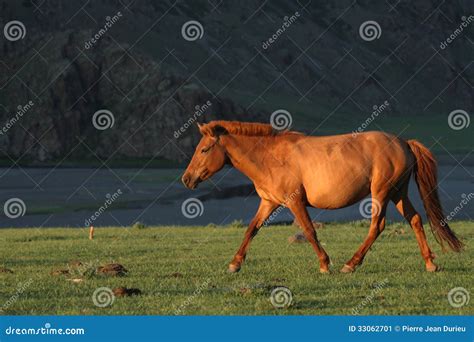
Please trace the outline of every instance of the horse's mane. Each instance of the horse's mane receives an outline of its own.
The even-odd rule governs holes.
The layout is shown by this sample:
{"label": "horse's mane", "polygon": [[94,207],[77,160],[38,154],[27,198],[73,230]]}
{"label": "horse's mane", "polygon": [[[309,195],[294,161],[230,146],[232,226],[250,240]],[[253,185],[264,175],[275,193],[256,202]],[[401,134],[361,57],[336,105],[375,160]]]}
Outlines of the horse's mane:
{"label": "horse's mane", "polygon": [[204,124],[200,125],[200,130],[202,134],[214,136],[220,132],[224,132],[228,134],[240,135],[249,136],[271,136],[293,134],[303,134],[295,131],[285,130],[277,130],[270,124],[247,122],[217,120]]}

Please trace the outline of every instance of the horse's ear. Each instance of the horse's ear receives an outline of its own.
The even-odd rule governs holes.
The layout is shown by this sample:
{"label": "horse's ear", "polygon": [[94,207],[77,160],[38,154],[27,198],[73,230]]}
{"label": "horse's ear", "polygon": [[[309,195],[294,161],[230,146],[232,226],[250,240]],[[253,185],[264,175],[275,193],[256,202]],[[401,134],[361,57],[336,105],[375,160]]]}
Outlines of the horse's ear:
{"label": "horse's ear", "polygon": [[226,128],[218,124],[214,124],[210,123],[208,124],[204,124],[200,125],[198,122],[198,125],[200,132],[203,136],[208,136],[216,138],[219,136],[223,135],[228,134],[228,132]]}
{"label": "horse's ear", "polygon": [[215,125],[212,130],[212,133],[211,133],[213,137],[217,137],[223,135],[228,134],[228,132],[226,128],[220,125]]}
{"label": "horse's ear", "polygon": [[206,135],[207,133],[206,126],[205,124],[201,124],[198,122],[196,122],[197,126],[199,130],[202,135]]}

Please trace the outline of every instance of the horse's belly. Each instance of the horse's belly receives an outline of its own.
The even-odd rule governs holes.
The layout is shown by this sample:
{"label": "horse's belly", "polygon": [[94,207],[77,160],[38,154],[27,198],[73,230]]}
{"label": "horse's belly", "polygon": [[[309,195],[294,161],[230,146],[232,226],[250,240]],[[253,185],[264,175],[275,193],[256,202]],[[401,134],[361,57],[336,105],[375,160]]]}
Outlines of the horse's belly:
{"label": "horse's belly", "polygon": [[351,182],[343,181],[338,183],[333,182],[317,185],[310,188],[306,188],[306,194],[308,202],[313,207],[324,209],[336,209],[349,206],[359,201],[365,197],[370,193],[370,185],[368,181]]}

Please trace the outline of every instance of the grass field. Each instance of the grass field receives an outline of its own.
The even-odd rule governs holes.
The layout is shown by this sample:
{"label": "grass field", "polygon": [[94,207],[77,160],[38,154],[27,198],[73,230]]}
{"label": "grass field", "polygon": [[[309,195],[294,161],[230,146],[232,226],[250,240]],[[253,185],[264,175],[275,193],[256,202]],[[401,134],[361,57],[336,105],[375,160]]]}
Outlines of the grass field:
{"label": "grass field", "polygon": [[[332,260],[332,275],[319,274],[315,255],[308,243],[289,244],[287,238],[299,230],[289,226],[275,226],[264,228],[255,239],[240,273],[227,274],[227,266],[241,241],[244,229],[240,227],[160,227],[139,229],[133,228],[97,228],[94,241],[88,240],[87,231],[82,229],[3,229],[0,233],[0,265],[13,271],[0,273],[0,306],[5,314],[83,314],[87,315],[138,314],[261,315],[294,315],[305,314],[322,315],[379,314],[431,314],[468,315],[474,313],[472,301],[458,309],[448,303],[447,294],[453,287],[463,287],[472,292],[474,283],[472,242],[474,235],[473,222],[454,222],[453,227],[468,245],[462,254],[442,253],[429,232],[432,248],[438,256],[436,260],[443,270],[434,274],[426,273],[413,233],[407,225],[400,223],[390,224],[369,252],[364,264],[355,274],[341,274],[337,271],[352,255],[367,233],[368,222],[328,224],[318,231],[319,237]],[[93,304],[92,296],[97,287],[114,287],[140,288],[142,295],[126,297],[116,297],[112,305],[102,308]],[[287,308],[275,309],[269,300],[271,291],[277,286],[285,286],[292,291],[292,304]],[[122,264],[130,272],[124,277],[105,277],[96,275],[93,271],[97,266],[112,262]],[[84,264],[77,269],[70,267],[71,275],[50,275],[53,270],[67,269],[70,260],[79,260]],[[76,283],[69,279],[84,279]]]}

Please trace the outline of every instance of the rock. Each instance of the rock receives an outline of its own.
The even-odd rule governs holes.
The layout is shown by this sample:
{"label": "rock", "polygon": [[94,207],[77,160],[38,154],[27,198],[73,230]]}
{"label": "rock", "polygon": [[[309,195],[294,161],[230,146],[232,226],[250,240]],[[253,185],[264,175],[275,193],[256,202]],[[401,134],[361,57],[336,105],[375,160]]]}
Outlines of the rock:
{"label": "rock", "polygon": [[[91,33],[85,30],[45,33],[37,32],[38,37],[28,42],[30,51],[40,50],[46,38],[55,40],[43,56],[49,61],[46,65],[39,57],[29,62],[25,53],[25,61],[17,61],[26,64],[24,81],[36,89],[46,89],[39,102],[33,98],[33,105],[21,118],[21,125],[14,125],[2,136],[0,156],[13,158],[21,156],[37,164],[63,157],[74,149],[73,159],[95,154],[106,159],[113,154],[120,158],[161,158],[179,162],[185,160],[186,154],[191,155],[199,138],[199,132],[193,125],[195,121],[208,121],[216,119],[225,119],[249,121],[264,121],[266,117],[252,113],[228,99],[216,97],[200,84],[186,82],[185,78],[168,73],[164,75],[159,63],[150,56],[135,54],[132,59],[111,40],[102,39],[99,46],[95,46],[87,51],[87,57],[78,53]],[[2,92],[8,101],[0,112],[0,122],[5,122],[14,115],[19,105],[25,106],[31,99],[31,95],[21,82],[11,82]],[[98,131],[93,124],[94,112],[104,108],[112,113],[114,124],[106,130]],[[18,58],[16,54],[2,56],[2,62],[11,67]],[[0,84],[4,84],[11,74],[0,72]],[[58,70],[64,71],[51,81],[49,75],[56,75]],[[175,132],[186,125],[184,131],[175,136]],[[93,152],[80,143],[85,140]],[[109,69],[114,69],[104,77],[102,73]],[[183,153],[178,153],[174,143]],[[191,117],[194,121],[188,126]]]}
{"label": "rock", "polygon": [[[87,2],[87,12],[76,13],[74,24],[64,26],[76,10],[74,1],[65,2],[59,7],[42,0],[37,11],[27,20],[28,34],[19,42],[1,41],[0,84],[2,91],[0,122],[4,123],[14,116],[17,107],[33,99],[36,104],[20,119],[22,123],[14,126],[0,138],[1,155],[4,159],[23,157],[37,163],[60,158],[72,153],[71,158],[91,157],[94,153],[106,158],[113,153],[122,158],[164,158],[182,162],[191,151],[199,136],[193,126],[175,139],[172,134],[194,116],[196,106],[211,100],[212,106],[198,117],[199,121],[222,119],[269,122],[270,112],[261,113],[255,109],[264,102],[275,108],[300,101],[301,92],[305,93],[304,100],[314,104],[294,119],[295,126],[303,127],[314,120],[313,128],[321,119],[321,114],[310,108],[325,108],[334,103],[345,103],[337,112],[353,113],[355,122],[364,122],[371,114],[373,107],[390,98],[390,106],[382,115],[409,118],[415,114],[429,120],[434,111],[447,115],[453,107],[472,108],[472,90],[465,77],[458,77],[471,60],[465,52],[472,48],[467,37],[455,40],[456,47],[442,48],[443,60],[436,59],[423,67],[423,74],[413,78],[413,72],[433,54],[432,45],[442,43],[472,9],[469,1],[456,2],[456,6],[443,6],[443,15],[434,15],[426,22],[427,13],[436,13],[440,1],[420,0],[413,2],[399,2],[390,16],[378,16],[377,21],[383,32],[376,49],[359,37],[359,28],[364,21],[373,16],[371,2],[363,1],[352,15],[336,20],[347,6],[343,1],[314,3],[311,7],[312,20],[297,19],[290,29],[301,49],[309,48],[309,44],[334,21],[335,26],[304,59],[283,36],[270,45],[261,56],[255,55],[255,48],[261,51],[261,42],[275,33],[276,26],[264,20],[244,20],[256,10],[253,1],[230,2],[206,24],[206,38],[192,45],[185,39],[176,39],[187,13],[196,13],[195,2],[180,2],[179,10],[171,11],[163,18],[156,41],[150,36],[135,49],[135,36],[127,33],[137,29],[137,20],[144,27],[151,27],[166,9],[152,1],[142,1],[126,14],[128,19],[121,19],[113,35],[106,34],[88,48],[84,46],[97,32],[97,25],[88,20],[87,13],[110,13],[113,1]],[[101,108],[110,110],[116,119],[113,128],[98,132],[91,123],[93,114]],[[264,8],[269,18],[282,18],[282,12],[291,17],[285,2],[280,1]],[[18,1],[3,1],[1,11],[5,18],[18,11]],[[349,91],[357,87],[357,101],[343,101]],[[199,11],[214,12],[212,2],[204,2]],[[392,100],[386,89],[398,89],[396,100]],[[424,108],[441,89],[440,100]],[[211,91],[226,94],[234,99],[215,97]],[[276,82],[284,69],[287,82]],[[337,115],[327,123],[336,126],[340,120]],[[346,58],[346,51],[353,51],[353,58]],[[92,152],[78,142],[86,141]],[[400,37],[410,37],[402,43]],[[179,153],[173,143],[185,153]],[[218,49],[225,40],[225,47]],[[226,41],[231,32],[232,39]]]}

